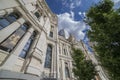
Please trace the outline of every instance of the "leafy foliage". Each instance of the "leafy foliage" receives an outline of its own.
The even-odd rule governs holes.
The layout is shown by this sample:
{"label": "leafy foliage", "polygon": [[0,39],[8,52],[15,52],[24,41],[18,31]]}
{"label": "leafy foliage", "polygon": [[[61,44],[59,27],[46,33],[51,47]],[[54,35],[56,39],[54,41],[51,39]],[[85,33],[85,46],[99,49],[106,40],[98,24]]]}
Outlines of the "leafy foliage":
{"label": "leafy foliage", "polygon": [[77,80],[89,80],[94,79],[94,77],[96,74],[95,66],[93,65],[91,60],[86,60],[84,56],[84,55],[81,50],[77,49],[73,49],[73,53],[72,56],[74,64],[73,64],[74,66],[73,70],[75,77],[76,75]]}
{"label": "leafy foliage", "polygon": [[88,33],[88,35],[91,41],[96,42],[97,42],[97,45],[94,46],[95,51],[96,51],[99,56],[100,60],[102,64],[107,70],[108,71],[111,78],[111,80],[120,80],[120,9],[116,10],[113,9],[113,2],[109,0],[103,0],[103,1],[99,3],[99,4],[92,7],[91,8],[88,12],[87,15],[87,20],[86,22],[91,26],[91,30]]}

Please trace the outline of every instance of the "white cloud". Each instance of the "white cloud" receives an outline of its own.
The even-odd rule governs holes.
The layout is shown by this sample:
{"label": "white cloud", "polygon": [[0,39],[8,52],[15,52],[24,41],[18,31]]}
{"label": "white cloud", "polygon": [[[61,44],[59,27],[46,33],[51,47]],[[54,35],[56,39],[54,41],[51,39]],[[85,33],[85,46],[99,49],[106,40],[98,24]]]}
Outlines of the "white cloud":
{"label": "white cloud", "polygon": [[85,14],[87,13],[83,12],[84,17],[87,15]]}
{"label": "white cloud", "polygon": [[62,6],[69,8],[71,10],[72,10],[76,7],[80,6],[81,4],[81,0],[62,0]]}
{"label": "white cloud", "polygon": [[73,0],[75,1],[71,1],[70,6],[70,8],[71,10],[75,8],[76,7],[80,6],[81,2],[81,0]]}
{"label": "white cloud", "polygon": [[82,19],[85,19],[86,15],[86,13],[84,12],[78,12],[78,13]]}
{"label": "white cloud", "polygon": [[69,12],[71,13],[71,18],[74,19],[74,12],[73,11]]}
{"label": "white cloud", "polygon": [[76,6],[80,6],[81,2],[81,0],[75,0],[75,2]]}
{"label": "white cloud", "polygon": [[75,7],[74,3],[71,3],[70,5],[70,9],[74,9]]}
{"label": "white cloud", "polygon": [[112,0],[114,3],[118,3],[120,0]]}
{"label": "white cloud", "polygon": [[76,37],[77,40],[82,39],[84,38],[85,34],[80,30],[75,33]]}
{"label": "white cloud", "polygon": [[114,8],[116,9],[120,8],[120,0],[112,0],[114,3]]}
{"label": "white cloud", "polygon": [[77,13],[80,15],[83,13],[79,12]]}
{"label": "white cloud", "polygon": [[81,16],[86,16],[86,13],[84,12],[79,12],[77,13]]}
{"label": "white cloud", "polygon": [[83,39],[85,35],[82,31],[86,28],[86,26],[84,22],[80,21],[75,21],[73,17],[74,17],[74,13],[72,12],[70,13],[65,13],[57,15],[58,17],[58,24],[59,30],[64,29],[70,33],[71,33],[75,36],[77,40]]}
{"label": "white cloud", "polygon": [[69,2],[68,4],[67,0],[62,0],[62,6],[67,7],[69,6]]}

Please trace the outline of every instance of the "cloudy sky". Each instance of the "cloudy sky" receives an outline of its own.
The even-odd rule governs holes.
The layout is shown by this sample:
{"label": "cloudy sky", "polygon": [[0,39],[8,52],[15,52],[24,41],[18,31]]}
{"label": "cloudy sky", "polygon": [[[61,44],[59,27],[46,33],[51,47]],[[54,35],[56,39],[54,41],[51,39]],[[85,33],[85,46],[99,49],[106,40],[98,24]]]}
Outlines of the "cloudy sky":
{"label": "cloudy sky", "polygon": [[[83,21],[84,18],[86,13],[92,5],[96,4],[101,0],[46,0],[46,1],[53,13],[57,14],[58,18],[58,26],[59,30],[64,29],[69,33],[73,34],[76,38],[78,40],[83,40],[84,42],[88,42],[88,39],[85,34],[86,32],[89,28],[90,27],[86,25]],[[120,5],[120,0],[111,0],[114,1],[115,5],[115,8],[118,8]]]}
{"label": "cloudy sky", "polygon": [[58,18],[58,24],[59,30],[64,29],[69,33],[73,34],[73,36],[74,34],[77,40],[84,39],[85,33],[85,29],[88,28],[84,22],[83,21],[83,20],[85,16],[86,11],[90,8],[90,6],[94,4],[99,2],[99,0],[89,0],[91,1],[87,0],[46,0],[46,1],[53,12],[53,13],[57,14]]}
{"label": "cloudy sky", "polygon": [[120,0],[111,0],[114,1],[115,5],[114,8],[119,8],[120,6]]}

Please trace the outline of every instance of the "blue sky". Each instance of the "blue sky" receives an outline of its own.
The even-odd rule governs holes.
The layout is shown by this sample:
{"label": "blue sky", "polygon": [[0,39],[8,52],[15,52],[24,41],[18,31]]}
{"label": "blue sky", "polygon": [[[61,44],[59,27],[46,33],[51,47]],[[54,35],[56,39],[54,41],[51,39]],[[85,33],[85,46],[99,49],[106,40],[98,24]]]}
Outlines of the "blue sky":
{"label": "blue sky", "polygon": [[[102,0],[46,0],[46,1],[53,13],[55,13],[58,17],[58,28],[59,30],[64,29],[66,30],[66,37],[69,37],[69,33],[74,35],[77,40],[83,40],[87,45],[89,40],[88,37],[87,39],[86,32],[89,28],[89,26],[84,23],[83,20],[85,16],[86,13],[92,5],[96,4],[100,1]],[[120,0],[112,0],[115,4],[114,8],[115,7],[116,8],[120,7]]]}
{"label": "blue sky", "polygon": [[[84,22],[83,23],[84,16],[85,18],[85,13],[89,10],[90,6],[95,4],[99,2],[99,0],[46,0],[46,1],[53,13],[57,14],[58,18],[58,24],[59,30],[64,29],[69,33],[73,34],[76,38],[77,40],[81,40],[84,39],[85,35],[85,30],[88,29],[88,28]],[[67,33],[67,37],[69,36]]]}
{"label": "blue sky", "polygon": [[75,17],[74,15],[76,21],[77,19],[78,21],[81,20],[81,15],[80,17],[79,12],[83,12],[83,13],[87,11],[90,7],[92,5],[100,1],[98,0],[89,0],[91,1],[87,0],[46,0],[46,1],[51,9],[54,13],[59,14],[66,13],[66,12],[70,13],[71,11],[75,13]]}

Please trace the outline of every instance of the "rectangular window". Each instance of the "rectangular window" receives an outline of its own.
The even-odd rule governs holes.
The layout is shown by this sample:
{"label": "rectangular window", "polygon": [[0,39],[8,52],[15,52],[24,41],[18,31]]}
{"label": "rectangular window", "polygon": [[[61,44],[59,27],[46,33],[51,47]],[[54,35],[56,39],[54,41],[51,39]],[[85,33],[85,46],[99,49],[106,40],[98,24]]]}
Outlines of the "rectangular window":
{"label": "rectangular window", "polygon": [[0,49],[5,50],[3,51],[11,52],[16,45],[25,33],[27,31],[27,27],[24,25],[23,25],[18,29],[11,35],[5,40],[0,44]]}
{"label": "rectangular window", "polygon": [[0,30],[9,25],[10,25],[10,23],[7,19],[3,18],[0,18],[0,23],[1,29]]}
{"label": "rectangular window", "polygon": [[16,21],[19,17],[20,16],[16,13],[12,13],[7,16],[5,17],[0,17],[0,30],[11,24],[12,22]]}
{"label": "rectangular window", "polygon": [[33,14],[38,18],[40,18],[40,13],[38,11]]}
{"label": "rectangular window", "polygon": [[12,13],[6,17],[7,20],[11,23],[12,23],[18,19],[19,17],[20,16],[16,13]]}
{"label": "rectangular window", "polygon": [[36,32],[34,32],[25,45],[19,56],[19,57],[24,58],[27,56],[27,52],[28,52],[32,43],[34,39],[36,34],[34,33]]}
{"label": "rectangular window", "polygon": [[65,74],[66,78],[70,78],[70,75],[68,67],[65,67]]}
{"label": "rectangular window", "polygon": [[59,47],[59,54],[61,54],[61,47]]}
{"label": "rectangular window", "polygon": [[64,49],[64,55],[66,55],[66,49]]}
{"label": "rectangular window", "polygon": [[69,68],[68,67],[68,63],[65,63],[65,74],[66,78],[70,78]]}
{"label": "rectangular window", "polygon": [[52,46],[50,45],[48,45],[46,55],[44,67],[47,68],[51,68],[52,55]]}
{"label": "rectangular window", "polygon": [[51,30],[49,36],[53,38],[53,32]]}

